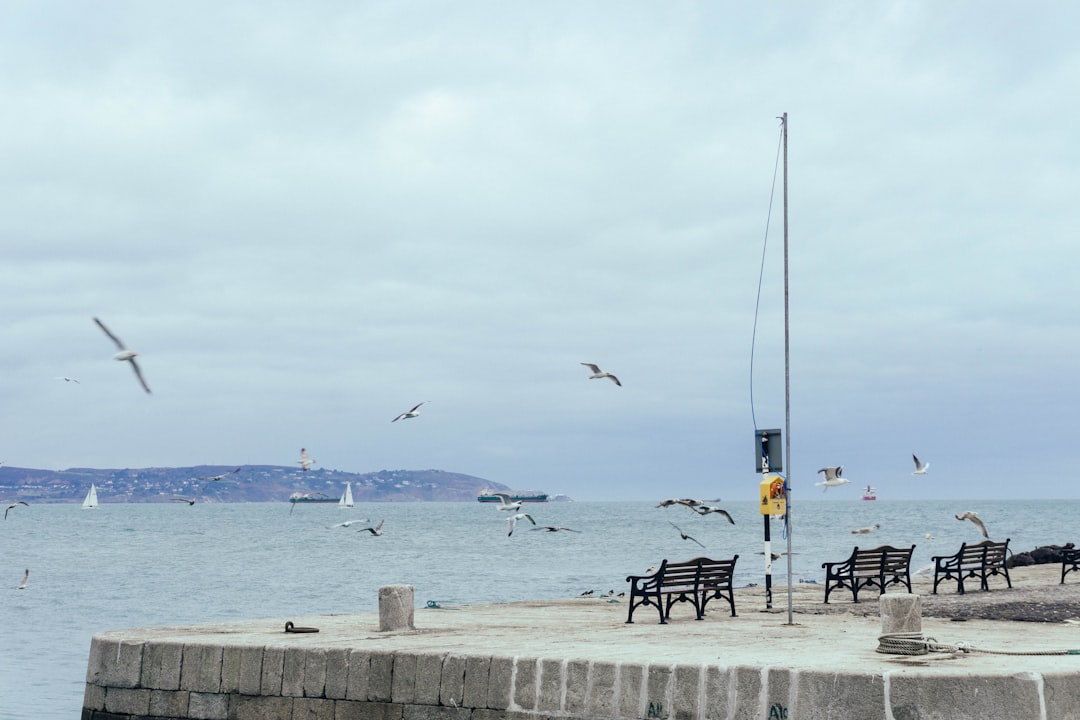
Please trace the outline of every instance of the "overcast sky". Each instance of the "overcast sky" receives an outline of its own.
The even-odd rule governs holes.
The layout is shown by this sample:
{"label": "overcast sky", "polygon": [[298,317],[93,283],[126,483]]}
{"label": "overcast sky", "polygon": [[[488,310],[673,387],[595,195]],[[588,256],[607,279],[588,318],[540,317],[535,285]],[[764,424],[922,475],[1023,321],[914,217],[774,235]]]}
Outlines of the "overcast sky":
{"label": "overcast sky", "polygon": [[[853,501],[868,482],[885,498],[1080,497],[1071,462],[1077,427],[1080,143],[1076,140],[1080,7],[1073,3],[915,2],[880,3],[422,2],[49,3],[6,2],[0,32],[0,249],[5,271],[0,359],[0,461],[47,469],[294,463],[305,446],[321,467],[353,471],[438,468],[581,499],[651,500],[674,495],[755,500],[753,427],[784,427],[783,219],[780,184],[769,216],[783,112],[789,112],[791,463],[786,463],[796,500]],[[92,318],[97,315],[135,351],[153,395],[145,394]],[[817,469],[841,463],[852,484],[821,494]],[[751,380],[751,347],[762,258],[765,271]],[[597,363],[623,381],[590,380],[582,362]],[[927,476],[912,477],[912,452],[932,463]],[[389,421],[422,400],[419,418]]]}

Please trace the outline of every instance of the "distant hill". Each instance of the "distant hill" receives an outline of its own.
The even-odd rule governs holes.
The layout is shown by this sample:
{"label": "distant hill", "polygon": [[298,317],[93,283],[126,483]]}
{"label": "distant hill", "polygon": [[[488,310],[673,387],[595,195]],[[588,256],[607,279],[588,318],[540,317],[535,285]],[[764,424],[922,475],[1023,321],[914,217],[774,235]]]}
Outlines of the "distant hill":
{"label": "distant hill", "polygon": [[102,469],[78,468],[56,471],[0,466],[0,500],[55,503],[82,501],[92,482],[96,484],[101,503],[122,502],[136,503],[171,502],[175,497],[196,498],[201,502],[259,502],[286,501],[295,493],[339,498],[348,482],[352,483],[355,502],[448,501],[475,501],[478,493],[486,488],[498,491],[512,490],[508,486],[473,476],[440,470],[384,470],[361,474],[328,469],[301,470],[295,467],[264,465],[240,466],[240,471],[214,482],[205,479],[235,470],[237,466],[204,465],[180,468]]}

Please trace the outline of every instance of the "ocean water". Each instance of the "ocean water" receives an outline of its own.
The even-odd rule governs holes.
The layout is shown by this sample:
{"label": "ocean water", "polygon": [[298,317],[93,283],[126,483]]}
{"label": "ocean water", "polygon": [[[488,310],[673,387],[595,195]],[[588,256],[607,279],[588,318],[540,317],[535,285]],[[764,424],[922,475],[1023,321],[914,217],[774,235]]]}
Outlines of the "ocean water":
{"label": "ocean water", "polygon": [[[717,515],[700,517],[683,507],[657,508],[650,502],[574,502],[525,505],[540,525],[561,525],[581,532],[533,532],[525,521],[508,538],[506,516],[490,503],[376,503],[345,510],[333,505],[243,504],[111,504],[104,497],[98,510],[83,510],[77,505],[19,505],[0,526],[0,614],[4,625],[0,654],[0,719],[73,720],[80,713],[90,641],[95,632],[133,627],[376,610],[378,586],[411,583],[420,609],[429,599],[447,605],[574,597],[585,591],[625,591],[627,574],[640,574],[665,558],[682,561],[704,553],[717,558],[739,554],[735,584],[764,586],[763,521],[754,502],[723,503],[737,522],[733,526]],[[793,580],[821,580],[821,562],[843,560],[855,545],[916,545],[912,569],[929,566],[931,556],[953,553],[963,541],[982,540],[973,524],[954,520],[956,512],[977,509],[995,540],[1010,538],[1014,551],[1080,540],[1072,528],[1079,500],[1005,501],[875,501],[825,498],[793,506]],[[382,536],[331,525],[363,518],[385,521]],[[781,522],[771,522],[773,552],[787,548]],[[773,563],[773,583],[786,583],[787,558]],[[878,523],[882,527],[872,535],[852,535],[852,529]],[[26,567],[31,571],[28,589],[16,590]],[[672,522],[706,547],[681,539]],[[778,593],[773,604],[782,608],[787,600]]]}

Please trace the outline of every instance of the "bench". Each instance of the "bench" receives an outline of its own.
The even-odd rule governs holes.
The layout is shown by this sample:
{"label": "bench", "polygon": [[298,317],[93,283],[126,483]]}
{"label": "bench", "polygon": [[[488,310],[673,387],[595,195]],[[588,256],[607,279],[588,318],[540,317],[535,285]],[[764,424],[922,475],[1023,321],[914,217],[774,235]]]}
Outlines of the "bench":
{"label": "bench", "polygon": [[694,606],[697,620],[703,619],[708,601],[715,599],[728,600],[732,617],[736,615],[732,584],[732,577],[738,554],[726,561],[700,557],[684,562],[670,562],[665,559],[654,574],[643,576],[629,576],[625,579],[631,584],[630,600],[627,623],[631,623],[634,610],[642,606],[652,606],[658,609],[660,624],[666,624],[673,606],[679,602],[689,602]]}
{"label": "bench", "polygon": [[911,590],[909,564],[915,545],[909,548],[897,548],[890,546],[882,546],[870,549],[855,548],[846,560],[821,564],[826,571],[825,588],[825,604],[829,601],[831,591],[845,588],[852,590],[853,602],[858,603],[859,590],[863,588],[877,587],[880,595],[890,584],[904,584],[910,594]]}
{"label": "bench", "polygon": [[965,594],[964,580],[970,578],[979,578],[981,590],[988,590],[988,577],[995,575],[1002,575],[1011,589],[1011,581],[1006,563],[1006,557],[1009,540],[1002,542],[987,540],[974,544],[963,543],[955,554],[948,556],[934,556],[934,575],[933,594],[937,593],[938,584],[945,580],[955,580],[957,584],[957,593]]}
{"label": "bench", "polygon": [[1061,552],[1062,554],[1062,564],[1061,583],[1064,583],[1066,574],[1071,571],[1080,570],[1080,548],[1063,548]]}

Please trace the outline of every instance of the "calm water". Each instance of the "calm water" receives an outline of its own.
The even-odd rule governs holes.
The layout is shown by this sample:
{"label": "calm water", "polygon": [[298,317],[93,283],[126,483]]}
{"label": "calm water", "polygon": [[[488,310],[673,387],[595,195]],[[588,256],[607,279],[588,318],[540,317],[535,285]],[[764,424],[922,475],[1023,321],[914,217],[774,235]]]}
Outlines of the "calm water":
{"label": "calm water", "polygon": [[[723,503],[738,523],[733,526],[717,516],[698,517],[683,507],[656,509],[653,503],[570,502],[526,506],[539,523],[579,529],[580,533],[527,531],[527,522],[507,538],[506,514],[481,503],[378,503],[345,510],[332,505],[297,506],[292,514],[287,504],[120,505],[106,503],[89,512],[76,505],[18,506],[0,526],[0,614],[4,619],[4,639],[0,651],[0,718],[73,720],[80,712],[90,640],[94,632],[140,626],[376,610],[379,585],[413,584],[418,607],[433,599],[445,605],[572,597],[587,589],[624,591],[626,574],[639,574],[665,557],[682,560],[701,554],[723,557],[740,554],[736,584],[763,583],[762,520],[753,502]],[[854,545],[917,545],[913,567],[927,566],[932,555],[953,553],[962,541],[981,540],[972,523],[955,521],[955,512],[977,509],[994,539],[1010,538],[1016,551],[1079,540],[1071,528],[1080,501],[919,502],[830,500],[794,506],[793,559],[795,579],[820,579],[822,562],[844,559]],[[328,525],[364,518],[385,520],[383,537]],[[774,551],[786,545],[780,522],[772,522]],[[681,539],[669,520],[706,545],[706,550]],[[852,536],[851,529],[877,523],[882,527],[871,536]],[[786,560],[774,564],[774,582],[785,582]],[[24,568],[30,568],[29,588],[17,592]]]}

